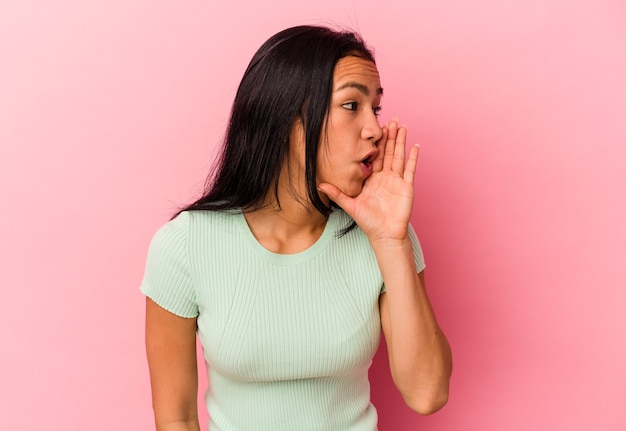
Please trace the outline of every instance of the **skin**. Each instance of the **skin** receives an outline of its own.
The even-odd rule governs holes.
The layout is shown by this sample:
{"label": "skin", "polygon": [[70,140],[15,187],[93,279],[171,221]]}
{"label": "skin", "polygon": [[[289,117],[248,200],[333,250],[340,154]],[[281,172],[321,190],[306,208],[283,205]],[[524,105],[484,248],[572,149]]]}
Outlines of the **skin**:
{"label": "skin", "polygon": [[339,61],[334,73],[333,92],[329,114],[328,125],[322,134],[323,138],[317,162],[318,182],[332,184],[350,197],[355,197],[361,193],[364,181],[371,174],[362,168],[361,163],[366,158],[369,165],[379,153],[377,143],[384,134],[376,115],[379,110],[382,91],[377,69],[373,63],[356,57],[347,57]]}
{"label": "skin", "polygon": [[[378,72],[372,63],[356,57],[348,57],[339,61],[335,69],[334,88],[330,118],[334,120],[329,127],[341,126],[342,132],[328,134],[327,148],[341,154],[334,139],[348,130],[360,130],[360,134],[352,138],[356,149],[373,141],[379,151],[372,164],[372,173],[360,187],[358,177],[338,174],[320,174],[319,191],[343,208],[355,221],[367,236],[376,256],[387,289],[379,301],[383,333],[387,342],[391,373],[395,384],[409,407],[421,414],[431,414],[447,403],[452,365],[451,351],[447,340],[438,325],[424,287],[424,273],[418,274],[414,262],[411,243],[407,233],[414,200],[414,179],[419,150],[417,146],[411,147],[407,156],[405,152],[407,132],[406,127],[399,127],[395,120],[378,131],[373,125],[376,119],[373,108],[380,102],[376,91],[380,86]],[[340,106],[346,96],[341,89],[349,81],[365,84],[369,90],[366,95],[363,91],[360,106],[352,118],[346,118],[336,110],[335,99]]]}
{"label": "skin", "polygon": [[165,310],[150,299],[146,297],[146,346],[152,391],[152,403],[157,431],[200,431],[197,409],[197,402],[198,384],[196,350],[196,319],[188,319],[177,316]]}
{"label": "skin", "polygon": [[[327,203],[331,200],[339,205],[349,214],[368,237],[377,259],[387,290],[379,299],[382,329],[387,343],[391,373],[395,384],[409,407],[420,414],[431,414],[447,403],[452,362],[449,344],[437,323],[424,287],[424,274],[416,271],[408,229],[414,198],[414,178],[419,149],[415,145],[405,154],[407,130],[395,121],[380,127],[377,117],[382,91],[377,67],[367,60],[350,56],[338,61],[333,76],[333,89],[327,129],[323,130],[318,160],[318,188],[321,199]],[[196,320],[177,317],[147,298],[146,313],[146,341],[157,431],[198,430],[197,407]],[[328,220],[308,202],[304,172],[304,135],[301,122],[295,121],[290,137],[290,160],[286,160],[279,181],[280,210],[275,204],[273,192],[268,195],[267,205],[260,210],[244,214],[251,231],[264,247],[276,253],[291,254],[305,250],[319,239]]]}

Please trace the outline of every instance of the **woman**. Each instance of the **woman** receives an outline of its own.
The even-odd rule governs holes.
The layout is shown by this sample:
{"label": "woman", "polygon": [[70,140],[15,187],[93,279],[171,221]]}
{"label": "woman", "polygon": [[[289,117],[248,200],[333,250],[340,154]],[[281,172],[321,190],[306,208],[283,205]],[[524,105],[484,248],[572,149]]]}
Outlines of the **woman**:
{"label": "woman", "polygon": [[377,414],[370,401],[368,369],[379,342],[381,326],[387,341],[392,378],[408,405],[421,414],[431,414],[447,402],[451,362],[449,344],[437,324],[424,289],[423,262],[420,246],[409,223],[413,202],[413,181],[418,154],[416,145],[405,157],[406,129],[393,121],[381,128],[377,119],[382,91],[374,59],[357,34],[320,27],[302,26],[285,30],[270,38],[256,53],[246,71],[236,95],[221,157],[207,184],[207,192],[158,231],[151,243],[142,290],[146,295],[146,341],[157,430],[198,430],[197,405],[196,331],[202,344],[211,386],[206,395],[210,430],[376,430]]}

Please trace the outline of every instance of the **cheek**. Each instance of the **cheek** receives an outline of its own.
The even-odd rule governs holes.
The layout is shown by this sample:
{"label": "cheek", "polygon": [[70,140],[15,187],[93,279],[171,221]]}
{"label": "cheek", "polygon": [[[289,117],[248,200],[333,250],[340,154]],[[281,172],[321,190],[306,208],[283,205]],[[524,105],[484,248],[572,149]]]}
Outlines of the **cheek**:
{"label": "cheek", "polygon": [[319,182],[331,182],[335,185],[341,188],[343,182],[350,180],[352,173],[350,171],[354,155],[350,150],[353,146],[354,138],[350,139],[351,135],[346,126],[342,127],[334,121],[324,135],[318,149],[317,160],[317,178]]}
{"label": "cheek", "polygon": [[319,182],[329,182],[333,178],[332,174],[333,170],[329,160],[324,153],[318,156],[316,175]]}

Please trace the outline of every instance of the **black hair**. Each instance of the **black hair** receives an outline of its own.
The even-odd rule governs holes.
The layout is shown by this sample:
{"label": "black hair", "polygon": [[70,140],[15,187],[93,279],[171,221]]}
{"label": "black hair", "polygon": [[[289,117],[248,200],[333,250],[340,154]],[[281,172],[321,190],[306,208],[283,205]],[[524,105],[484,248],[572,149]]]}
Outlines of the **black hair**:
{"label": "black hair", "polygon": [[202,197],[179,211],[241,209],[253,211],[262,207],[269,193],[274,192],[278,206],[278,181],[281,169],[289,151],[289,138],[292,127],[297,120],[302,121],[305,138],[305,174],[308,197],[315,208],[326,216],[333,210],[324,204],[318,194],[316,183],[316,164],[320,135],[327,120],[332,92],[333,74],[336,63],[343,57],[356,56],[375,62],[373,55],[357,33],[317,26],[297,26],[281,31],[266,41],[254,55],[244,74],[235,97],[222,149],[217,161],[209,174]]}

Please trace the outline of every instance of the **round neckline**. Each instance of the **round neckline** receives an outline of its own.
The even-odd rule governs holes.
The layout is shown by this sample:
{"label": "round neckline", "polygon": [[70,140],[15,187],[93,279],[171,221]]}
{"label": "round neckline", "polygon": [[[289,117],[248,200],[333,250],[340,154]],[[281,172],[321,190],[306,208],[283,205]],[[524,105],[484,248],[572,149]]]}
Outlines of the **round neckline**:
{"label": "round neckline", "polygon": [[336,215],[336,211],[331,212],[321,235],[313,244],[304,250],[293,254],[282,254],[273,252],[265,248],[256,238],[253,234],[248,224],[242,211],[239,211],[234,215],[238,229],[255,254],[261,258],[271,263],[278,265],[293,265],[314,259],[324,250],[336,233],[338,221]]}

